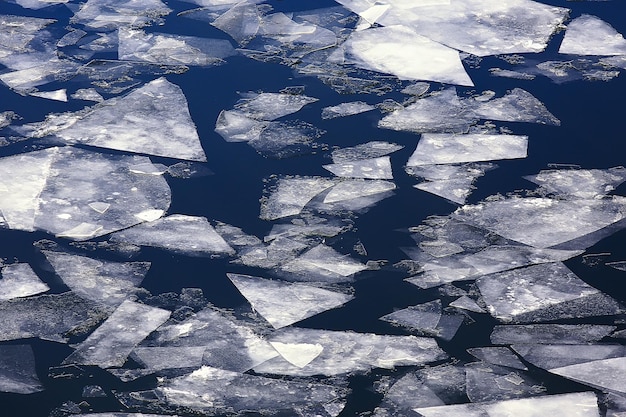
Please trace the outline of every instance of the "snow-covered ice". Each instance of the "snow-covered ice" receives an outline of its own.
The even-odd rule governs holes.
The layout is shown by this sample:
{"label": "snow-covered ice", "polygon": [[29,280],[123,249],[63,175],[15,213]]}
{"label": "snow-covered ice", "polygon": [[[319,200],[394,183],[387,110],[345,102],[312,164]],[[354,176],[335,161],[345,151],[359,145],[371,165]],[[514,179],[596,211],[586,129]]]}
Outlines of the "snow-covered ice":
{"label": "snow-covered ice", "polygon": [[392,171],[390,158],[387,156],[377,158],[358,160],[324,165],[323,168],[340,177],[355,178],[378,179],[393,179],[393,175]]}
{"label": "snow-covered ice", "polygon": [[310,201],[320,193],[336,184],[337,182],[328,178],[320,177],[285,177],[277,179],[275,185],[266,188],[267,197],[262,200],[260,218],[266,220],[274,220],[299,214]]}
{"label": "snow-covered ice", "polygon": [[626,39],[609,24],[598,17],[586,14],[576,18],[569,23],[558,53],[576,55],[626,55]]}
{"label": "snow-covered ice", "polygon": [[16,263],[3,266],[1,270],[0,287],[0,300],[8,300],[19,297],[26,297],[39,294],[48,291],[49,287],[38,277],[28,263]]}

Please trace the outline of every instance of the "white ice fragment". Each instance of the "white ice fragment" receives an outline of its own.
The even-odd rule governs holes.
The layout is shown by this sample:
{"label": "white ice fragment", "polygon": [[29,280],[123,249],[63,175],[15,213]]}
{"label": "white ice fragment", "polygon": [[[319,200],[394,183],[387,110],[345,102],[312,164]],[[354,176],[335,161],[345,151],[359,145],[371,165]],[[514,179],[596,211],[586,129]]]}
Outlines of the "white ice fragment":
{"label": "white ice fragment", "polygon": [[294,344],[290,343],[270,342],[271,345],[278,351],[282,358],[283,358],[295,366],[301,368],[305,366],[321,354],[324,348],[321,344],[302,343]]}
{"label": "white ice fragment", "polygon": [[[261,13],[255,3],[261,2],[259,0],[253,1],[232,1],[229,9],[220,15],[211,22],[212,25],[226,33],[242,46],[251,40],[258,33],[261,22]],[[200,0],[195,0],[197,3],[206,1]]]}
{"label": "white ice fragment", "polygon": [[159,347],[144,347],[138,346],[133,349],[131,356],[134,360],[138,361],[143,367],[152,371],[156,371],[165,369],[186,368],[200,368],[202,365],[202,361],[206,348],[202,346],[185,346],[181,347],[177,346]]}
{"label": "white ice fragment", "polygon": [[29,394],[44,391],[44,388],[37,376],[35,358],[31,345],[0,345],[0,392],[6,393]]}
{"label": "white ice fragment", "polygon": [[622,345],[600,344],[516,344],[511,347],[528,362],[538,367],[549,371],[553,369],[567,367],[574,365],[590,363],[595,361],[622,357],[626,356],[626,347]]}
{"label": "white ice fragment", "polygon": [[335,106],[331,106],[323,108],[321,115],[322,119],[329,119],[348,116],[363,113],[369,111],[374,110],[376,107],[361,101],[357,101],[353,102],[346,102]]}
{"label": "white ice fragment", "polygon": [[490,346],[492,347],[479,347],[467,349],[468,353],[478,359],[491,364],[517,369],[524,370],[528,369],[512,351],[507,347]]}
{"label": "white ice fragment", "polygon": [[404,148],[404,146],[392,143],[380,141],[371,141],[366,143],[361,144],[351,147],[337,149],[332,152],[332,159],[335,164],[358,160],[371,159],[379,158],[397,151]]}
{"label": "white ice fragment", "polygon": [[621,394],[626,394],[626,356],[600,360],[585,363],[550,369],[550,372],[602,390],[612,391]]}
{"label": "white ice fragment", "polygon": [[129,243],[142,246],[156,247],[193,256],[204,256],[234,254],[233,250],[204,217],[190,216],[177,214],[150,221],[134,227],[114,233],[111,237],[111,241]]}
{"label": "white ice fragment", "polygon": [[74,45],[88,33],[80,29],[72,29],[57,41],[56,47],[61,48]]}
{"label": "white ice fragment", "polygon": [[132,350],[153,331],[167,320],[171,314],[169,311],[126,300],[113,312],[106,321],[77,346],[75,351],[64,360],[64,364],[72,364],[94,365],[104,368],[123,366]]}
{"label": "white ice fragment", "polygon": [[270,360],[254,368],[255,372],[297,376],[324,375],[337,375],[350,372],[363,372],[376,367],[391,368],[395,366],[423,364],[446,357],[445,353],[438,347],[434,339],[411,336],[395,336],[348,332],[298,328],[288,328],[274,334],[270,341],[288,344],[315,343],[320,345],[324,348],[317,357],[303,367],[296,366],[280,357]]}
{"label": "white ice fragment", "polygon": [[119,45],[118,50],[118,59],[130,61],[143,61],[157,64],[172,65],[185,65],[208,66],[222,63],[224,59],[235,54],[235,50],[227,40],[219,39],[212,39],[178,35],[147,33],[141,30],[122,27],[118,30]]}
{"label": "white ice fragment", "polygon": [[520,88],[515,88],[501,97],[482,102],[475,99],[476,103],[466,103],[467,106],[471,108],[475,115],[483,119],[506,121],[535,123],[560,126],[560,121],[547,110],[543,103],[527,91]]}
{"label": "white ice fragment", "polygon": [[149,24],[160,17],[169,14],[172,10],[159,0],[89,0],[82,4],[80,10],[73,15],[72,22],[98,29],[114,29],[121,26],[143,27]]}
{"label": "white ice fragment", "polygon": [[328,178],[318,177],[287,177],[278,179],[274,188],[267,190],[269,195],[261,203],[260,218],[266,220],[275,220],[281,218],[299,214],[307,204],[317,195],[336,184],[337,182]]}
{"label": "white ice fragment", "polygon": [[31,9],[35,9],[35,10],[43,8],[57,4],[63,4],[68,2],[70,0],[11,0],[14,2],[25,8]]}
{"label": "white ice fragment", "polygon": [[66,102],[68,101],[66,89],[58,89],[60,90],[48,91],[43,91],[31,92],[30,95],[33,96],[57,101]]}
{"label": "white ice fragment", "polygon": [[353,32],[348,39],[342,46],[345,50],[346,63],[354,64],[359,67],[379,72],[392,74],[403,80],[423,80],[468,86],[474,85],[464,68],[457,51],[416,33],[413,28],[395,25],[374,28]]}
{"label": "white ice fragment", "polygon": [[474,182],[474,178],[469,178],[463,179],[440,180],[423,182],[413,186],[416,188],[444,198],[458,204],[464,204],[471,193],[473,189],[472,183]]}
{"label": "white ice fragment", "polygon": [[248,116],[246,113],[234,110],[222,110],[218,116],[216,123],[215,131],[225,140],[229,142],[246,142],[258,138],[263,130],[268,124],[268,122],[260,121]]}
{"label": "white ice fragment", "polygon": [[335,203],[344,201],[388,192],[394,190],[396,187],[393,182],[378,180],[370,180],[356,179],[343,181],[333,187],[329,192],[324,199],[323,203]]}
{"label": "white ice fragment", "polygon": [[71,98],[79,100],[84,100],[88,101],[101,102],[105,99],[93,88],[87,88],[85,89],[80,89],[70,96]]}
{"label": "white ice fragment", "polygon": [[562,42],[558,52],[563,54],[580,55],[626,55],[626,39],[610,25],[601,19],[595,16],[584,14],[569,23]]}
{"label": "white ice fragment", "polygon": [[[70,229],[64,230],[57,233],[56,236],[66,238],[77,240],[84,240],[89,239],[98,235],[104,230],[103,226],[96,224],[83,222]],[[69,220],[73,217],[70,214],[65,213],[57,215],[57,218],[65,220]]]}
{"label": "white ice fragment", "polygon": [[578,344],[598,341],[611,333],[617,327],[606,325],[601,325],[583,324],[577,325],[555,324],[531,324],[527,325],[501,325],[495,326],[490,338],[493,344]]}
{"label": "white ice fragment", "polygon": [[389,156],[384,156],[377,158],[351,161],[325,165],[323,167],[334,174],[341,177],[356,178],[379,179],[393,179],[393,175],[391,167],[391,162]]}
{"label": "white ice fragment", "polygon": [[147,273],[150,266],[149,262],[130,262],[124,263],[102,260],[98,260],[87,257],[67,253],[48,251],[43,251],[43,253],[52,266],[55,272],[70,289],[85,299],[95,301],[111,307],[116,307],[135,292]]}
{"label": "white ice fragment", "polygon": [[407,166],[417,166],[435,164],[444,164],[507,159],[525,158],[527,154],[528,137],[519,135],[460,134],[462,135],[446,134],[424,133],[421,138],[414,152],[407,162]]}
{"label": "white ice fragment", "polygon": [[0,300],[8,300],[19,297],[26,297],[42,293],[48,291],[49,287],[43,282],[39,278],[32,269],[28,263],[15,263],[3,267],[1,271],[2,277],[0,280]]}
{"label": "white ice fragment", "polygon": [[248,117],[259,120],[271,121],[298,111],[308,104],[318,101],[318,99],[303,95],[299,95],[283,93],[250,93],[237,102],[234,109]]}
{"label": "white ice fragment", "polygon": [[541,186],[541,189],[554,194],[562,196],[580,198],[596,198],[607,194],[612,191],[618,186],[626,180],[626,169],[623,167],[614,167],[607,169],[592,169],[548,170],[540,171],[539,174],[523,177],[526,179]]}
{"label": "white ice fragment", "polygon": [[311,281],[324,277],[322,280],[327,280],[339,282],[345,281],[349,281],[354,274],[367,269],[367,266],[355,260],[348,255],[344,255],[336,251],[332,248],[322,243],[312,248],[295,259],[283,265],[280,270],[294,274],[303,278],[309,277]]}
{"label": "white ice fragment", "polygon": [[330,309],[336,308],[344,304],[353,298],[349,295],[312,286],[298,283],[289,283],[245,275],[228,273],[228,277],[242,294],[250,303],[253,309],[266,319],[276,329],[287,326]]}
{"label": "white ice fragment", "polygon": [[478,313],[485,313],[485,310],[480,307],[476,302],[467,296],[462,296],[450,303],[449,306],[461,309]]}

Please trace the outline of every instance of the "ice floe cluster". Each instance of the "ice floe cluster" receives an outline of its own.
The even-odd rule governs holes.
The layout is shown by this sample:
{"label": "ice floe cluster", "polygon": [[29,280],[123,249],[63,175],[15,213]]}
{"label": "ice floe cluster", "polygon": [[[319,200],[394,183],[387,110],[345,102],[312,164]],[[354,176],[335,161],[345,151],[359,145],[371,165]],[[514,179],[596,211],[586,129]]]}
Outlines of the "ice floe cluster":
{"label": "ice floe cluster", "polygon": [[[561,7],[530,0],[329,0],[320,8],[281,10],[281,2],[258,0],[8,0],[0,5],[0,79],[3,97],[0,122],[0,407],[15,415],[60,417],[247,416],[541,416],[620,417],[626,415],[626,311],[623,293],[613,293],[580,272],[580,261],[624,274],[625,260],[589,251],[596,243],[626,228],[626,198],[619,193],[626,174],[623,166],[553,166],[522,173],[526,188],[511,190],[501,183],[474,197],[482,179],[497,179],[497,165],[533,158],[534,145],[569,122],[541,101],[533,85],[544,77],[557,83],[574,80],[612,81],[626,66],[626,39],[605,19],[578,11],[576,3]],[[245,86],[224,96],[203,94],[230,71]],[[249,201],[243,178],[256,183],[252,210],[219,210],[226,200]],[[512,88],[502,89],[496,76],[512,80]],[[369,246],[385,246],[383,260]],[[370,284],[381,293],[368,298]],[[388,236],[408,237],[401,245]]]}

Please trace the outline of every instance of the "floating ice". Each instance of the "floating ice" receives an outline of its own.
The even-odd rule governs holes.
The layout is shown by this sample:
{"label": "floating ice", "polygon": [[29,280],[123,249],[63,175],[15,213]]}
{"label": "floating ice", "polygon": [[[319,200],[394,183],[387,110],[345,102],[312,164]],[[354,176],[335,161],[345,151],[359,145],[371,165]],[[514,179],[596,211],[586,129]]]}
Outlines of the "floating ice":
{"label": "floating ice", "polygon": [[458,163],[506,159],[526,158],[527,154],[528,137],[517,135],[503,135],[469,134],[461,135],[445,134],[423,133],[416,149],[407,162],[407,166],[419,166],[424,165]]}
{"label": "floating ice", "polygon": [[624,271],[626,271],[626,261],[615,261],[617,262],[611,262],[605,264],[617,270]]}
{"label": "floating ice", "polygon": [[182,346],[168,346],[166,347],[135,347],[132,352],[131,357],[145,368],[151,371],[156,371],[165,369],[188,368],[197,368],[201,367],[203,358],[206,348],[202,346]]}
{"label": "floating ice", "polygon": [[583,324],[576,325],[556,324],[531,324],[527,325],[501,325],[495,326],[491,336],[491,342],[495,344],[578,344],[597,341],[609,335],[615,328],[616,326]]}
{"label": "floating ice", "polygon": [[231,1],[227,0],[223,1],[199,0],[187,0],[204,7],[202,9],[198,9],[186,12],[183,16],[208,22],[215,27],[226,33],[242,46],[248,43],[258,32],[261,23],[262,13],[254,3],[259,3],[263,0]]}
{"label": "floating ice", "polygon": [[344,255],[336,251],[332,248],[323,244],[319,244],[301,255],[295,259],[286,263],[281,267],[281,271],[288,273],[286,279],[301,281],[342,282],[351,281],[354,274],[367,269],[367,266],[355,260],[348,255]]}
{"label": "floating ice", "polygon": [[539,248],[545,248],[557,245],[589,234],[597,231],[623,219],[626,206],[626,198],[618,196],[601,199],[581,199],[561,200],[546,198],[513,196],[508,198],[482,202],[476,205],[467,205],[460,208],[453,214],[453,218],[494,232],[506,238]]}
{"label": "floating ice", "polygon": [[584,14],[569,23],[558,53],[576,55],[626,55],[626,39],[610,25],[599,18],[591,15]]}
{"label": "floating ice", "polygon": [[562,263],[547,263],[485,276],[478,279],[477,284],[489,311],[493,316],[503,321],[521,321],[532,322],[577,317],[601,316],[618,314],[624,310],[617,302],[581,280]]}
{"label": "floating ice", "polygon": [[227,40],[219,39],[211,39],[177,35],[149,33],[137,29],[119,28],[118,33],[119,44],[118,55],[119,60],[140,61],[169,65],[189,65],[208,66],[223,63],[224,59],[235,54],[235,50]]}
{"label": "floating ice", "polygon": [[515,351],[527,361],[538,367],[548,370],[586,363],[613,358],[618,358],[626,356],[626,348],[622,345],[596,344],[548,344],[544,345],[540,344],[521,344],[511,346]]}
{"label": "floating ice", "polygon": [[427,181],[413,186],[416,188],[439,196],[447,199],[458,204],[464,204],[467,199],[474,188],[473,184],[477,178],[485,174],[485,172],[496,167],[493,163],[472,164],[454,165],[449,164],[439,165],[406,166],[405,169],[410,175],[423,178]]}
{"label": "floating ice", "polygon": [[331,106],[323,108],[321,115],[322,119],[329,119],[348,116],[363,113],[369,111],[374,110],[376,107],[361,101],[357,101],[353,102],[346,102],[335,106]]}
{"label": "floating ice", "polygon": [[74,14],[71,22],[98,29],[114,29],[121,26],[125,26],[140,27],[148,25],[162,16],[168,15],[171,11],[164,3],[159,0],[90,0],[82,4],[80,10]]}
{"label": "floating ice", "polygon": [[47,91],[31,92],[30,95],[32,96],[49,99],[57,101],[67,102],[67,94],[66,89],[61,89],[53,91]]}
{"label": "floating ice", "polygon": [[64,364],[96,365],[102,368],[117,367],[123,366],[132,350],[153,331],[167,320],[170,315],[169,311],[126,300],[108,317],[106,321],[77,346],[75,351],[65,359]]}
{"label": "floating ice", "polygon": [[336,184],[336,181],[327,178],[319,177],[285,177],[277,180],[276,185],[270,188],[266,188],[267,196],[261,202],[261,209],[260,218],[266,220],[275,220],[281,218],[299,214],[309,202],[318,194]]}
{"label": "floating ice", "polygon": [[44,388],[37,376],[35,365],[35,357],[32,349],[30,345],[0,345],[0,392],[7,392],[21,394],[30,394],[43,391]]}
{"label": "floating ice", "polygon": [[265,156],[277,158],[284,158],[309,152],[318,145],[314,140],[322,136],[325,132],[308,123],[295,120],[297,121],[279,122],[270,122],[263,126],[257,136],[257,129],[255,128],[248,132],[250,136],[248,143],[251,146],[260,154]]}
{"label": "floating ice", "polygon": [[269,123],[251,118],[246,113],[233,110],[223,110],[218,116],[216,123],[215,131],[225,140],[229,142],[246,142],[258,138],[263,130]]}
{"label": "floating ice", "polygon": [[496,67],[489,69],[490,74],[494,76],[508,78],[526,80],[532,80],[536,78],[534,74],[526,72],[520,71],[509,70]]}
{"label": "floating ice", "polygon": [[531,397],[545,393],[546,389],[536,380],[523,371],[479,362],[467,364],[465,367],[466,373],[466,387],[467,395],[471,402],[476,403],[492,401],[499,401],[517,398]]}
{"label": "floating ice", "polygon": [[597,169],[546,170],[542,171],[538,174],[524,177],[526,179],[541,186],[541,189],[559,196],[581,198],[594,198],[605,195],[613,190],[623,182],[626,181],[626,169],[620,166],[603,170]]}
{"label": "floating ice", "polygon": [[[42,150],[0,159],[0,171],[2,175],[0,195],[5,195],[0,206],[9,228],[31,231],[38,229],[73,239],[80,240],[102,235],[140,223],[150,209],[160,217],[170,204],[170,189],[163,178],[129,172],[130,166],[142,163],[151,163],[144,157],[112,156],[69,147]],[[103,214],[89,205],[95,202],[105,202],[111,206]]]}
{"label": "floating ice", "polygon": [[371,141],[366,143],[361,144],[351,147],[337,149],[332,152],[333,163],[338,164],[357,160],[372,159],[379,158],[397,151],[404,148],[404,146],[382,141]]}
{"label": "floating ice", "polygon": [[[9,87],[21,94],[27,93],[33,95],[33,88],[45,84],[55,81],[62,81],[75,75],[79,69],[79,64],[68,60],[59,59],[55,56],[44,56],[39,58],[44,62],[30,62],[19,64],[22,59],[16,58],[18,64],[14,71],[7,72],[0,75],[0,80]],[[64,91],[58,91],[56,92],[50,92],[36,93],[41,95],[45,98],[50,98],[63,101]],[[11,68],[16,66],[5,60],[5,64]]]}
{"label": "floating ice", "polygon": [[[473,112],[479,117],[485,119],[519,122],[537,123],[560,126],[560,121],[548,111],[544,105],[530,93],[520,88],[516,88],[506,93],[503,97],[490,100],[483,102],[478,102],[473,108]],[[467,106],[472,106],[468,102]]]}
{"label": "floating ice", "polygon": [[386,315],[380,318],[381,320],[396,324],[410,329],[416,331],[420,334],[438,337],[444,340],[451,340],[454,336],[464,320],[461,316],[447,315],[443,314],[440,300],[433,301],[405,308]]}
{"label": "floating ice", "polygon": [[288,328],[277,333],[269,340],[273,343],[297,344],[314,342],[322,346],[323,350],[317,357],[303,367],[295,366],[282,358],[276,358],[268,361],[254,368],[255,372],[264,373],[299,376],[322,375],[337,375],[350,372],[363,372],[375,367],[386,368],[392,368],[396,366],[422,364],[441,359],[446,357],[445,353],[439,349],[434,339],[411,336],[394,336],[310,329]]}
{"label": "floating ice", "polygon": [[283,93],[251,93],[246,95],[236,103],[235,110],[253,119],[271,121],[298,111],[308,104],[318,101],[318,99],[302,95],[298,95]]}
{"label": "floating ice", "polygon": [[333,187],[326,196],[323,202],[327,204],[341,202],[348,200],[384,193],[394,190],[396,187],[393,182],[378,180],[369,180],[357,179],[343,181]]}
{"label": "floating ice", "polygon": [[477,313],[485,313],[485,310],[481,307],[473,300],[467,296],[462,296],[450,303],[449,306]]}
{"label": "floating ice", "polygon": [[506,347],[480,347],[467,349],[467,352],[478,359],[491,364],[515,369],[526,370],[528,369],[512,351]]}
{"label": "floating ice", "polygon": [[558,368],[550,369],[550,372],[602,390],[612,391],[621,394],[626,394],[626,356],[621,357],[599,360],[586,363],[567,366]]}
{"label": "floating ice", "polygon": [[98,147],[197,161],[206,161],[195,126],[190,116],[186,99],[181,89],[164,78],[159,78],[133,91],[124,97],[112,98],[75,114],[51,115],[44,122],[28,126],[32,131],[31,135],[37,137],[53,134],[71,143],[78,143]]}
{"label": "floating ice", "polygon": [[473,82],[467,74],[457,51],[416,33],[412,27],[394,26],[374,28],[353,32],[348,39],[342,46],[345,51],[345,63],[350,63],[362,68],[395,75],[402,80],[423,80],[468,86],[473,86]]}
{"label": "floating ice", "polygon": [[1,271],[2,277],[0,280],[0,300],[8,300],[19,297],[26,297],[42,293],[48,291],[49,287],[43,282],[39,278],[32,269],[28,263],[15,263],[3,267]]}
{"label": "floating ice", "polygon": [[5,15],[0,15],[0,25],[2,28],[2,32],[0,35],[0,59],[3,59],[15,53],[27,52],[29,43],[35,39],[39,31],[56,21],[52,19],[43,19],[32,17]]}
{"label": "floating ice", "polygon": [[73,292],[86,299],[95,301],[111,307],[116,307],[135,292],[147,273],[150,266],[150,262],[137,262],[123,263],[93,259],[88,257],[59,252],[43,251],[44,254],[56,273]]}
{"label": "floating ice", "polygon": [[353,298],[349,295],[303,284],[293,283],[288,283],[239,274],[227,274],[229,278],[246,299],[250,302],[252,308],[267,320],[276,329],[287,326],[330,309],[336,308],[344,304]]}
{"label": "floating ice", "polygon": [[78,89],[75,93],[71,95],[71,98],[81,100],[100,102],[104,101],[104,98],[93,88],[89,88],[85,89]]}
{"label": "floating ice", "polygon": [[88,328],[96,323],[106,313],[101,308],[71,292],[61,294],[45,295],[0,302],[0,314],[4,319],[0,324],[0,341],[7,341],[34,337],[46,340],[65,342],[67,334],[80,328]]}
{"label": "floating ice", "polygon": [[290,363],[300,368],[304,367],[318,356],[324,349],[322,345],[305,343],[293,344],[277,342],[269,342],[279,353],[281,357]]}
{"label": "floating ice", "polygon": [[441,406],[439,407],[417,408],[413,410],[424,417],[454,417],[461,416],[468,417],[501,416],[514,415],[518,417],[531,417],[549,415],[566,415],[574,417],[596,417],[600,416],[596,395],[592,392],[583,392],[579,393],[563,394],[491,402]]}
{"label": "floating ice", "polygon": [[213,228],[206,218],[202,217],[190,216],[177,214],[166,217],[114,233],[111,237],[112,242],[121,242],[144,246],[158,247],[187,255],[195,256],[234,255],[234,251],[226,242]]}
{"label": "floating ice", "polygon": [[402,415],[415,415],[413,409],[419,407],[429,407],[440,406],[445,404],[435,393],[435,392],[416,377],[415,374],[409,373],[398,380],[387,390],[381,403],[373,415],[376,417],[388,417]]}
{"label": "floating ice", "polygon": [[353,161],[324,165],[322,167],[336,175],[341,177],[356,178],[379,179],[393,179],[393,175],[391,167],[391,162],[389,156],[384,156],[378,158]]}
{"label": "floating ice", "polygon": [[68,2],[70,0],[9,0],[16,3],[25,8],[32,9],[39,9],[58,4],[63,4]]}

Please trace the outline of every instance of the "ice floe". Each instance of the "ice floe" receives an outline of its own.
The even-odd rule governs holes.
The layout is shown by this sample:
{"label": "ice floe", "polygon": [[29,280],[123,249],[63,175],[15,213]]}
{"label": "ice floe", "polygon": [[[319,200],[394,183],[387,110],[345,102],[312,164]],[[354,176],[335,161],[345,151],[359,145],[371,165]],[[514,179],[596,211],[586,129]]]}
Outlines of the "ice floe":
{"label": "ice floe", "polygon": [[0,392],[9,393],[26,394],[30,394],[43,391],[45,389],[37,376],[35,365],[35,357],[32,349],[30,345],[0,345]]}
{"label": "ice floe", "polygon": [[310,249],[294,259],[282,265],[280,269],[285,279],[297,281],[346,282],[352,281],[355,274],[368,269],[368,266],[354,259],[348,255],[344,255],[338,252],[331,247],[322,243]]}
{"label": "ice floe", "polygon": [[548,193],[567,198],[595,198],[603,196],[614,190],[618,186],[626,180],[626,169],[620,166],[603,170],[597,169],[548,170],[542,171],[535,175],[523,177],[526,179],[538,185]]}
{"label": "ice floe", "polygon": [[615,329],[615,326],[607,325],[579,324],[529,324],[525,325],[496,325],[490,337],[492,343],[497,344],[580,344],[598,341],[607,336]]}
{"label": "ice floe", "polygon": [[568,25],[563,40],[559,49],[559,53],[575,55],[626,55],[626,39],[609,24],[595,16],[585,14],[571,21]]}
{"label": "ice floe", "polygon": [[447,341],[451,340],[454,336],[464,320],[461,315],[445,314],[442,310],[442,305],[440,300],[435,300],[427,303],[411,306],[386,315],[379,319],[408,328],[422,335],[437,337]]}
{"label": "ice floe", "polygon": [[336,184],[336,181],[327,178],[319,177],[286,177],[277,179],[275,184],[266,189],[267,195],[261,202],[261,211],[260,218],[266,220],[274,220],[299,214],[309,202],[317,195]]}
{"label": "ice floe", "polygon": [[73,23],[80,24],[97,29],[111,30],[121,26],[144,27],[156,21],[161,17],[170,13],[172,10],[159,0],[134,0],[130,1],[118,0],[90,0],[82,4],[80,8],[71,19]]}
{"label": "ice floe", "polygon": [[19,297],[26,297],[39,294],[48,291],[49,287],[38,277],[28,263],[16,263],[3,266],[1,270],[0,287],[0,300],[10,300]]}
{"label": "ice floe", "polygon": [[331,106],[323,108],[321,115],[322,119],[331,119],[341,117],[349,116],[366,112],[370,111],[375,109],[376,107],[360,101],[354,102],[346,102],[335,106]]}
{"label": "ice floe", "polygon": [[393,179],[393,175],[391,167],[390,157],[384,156],[383,157],[353,161],[324,165],[323,167],[334,174],[340,177],[375,179]]}
{"label": "ice floe", "polygon": [[466,377],[466,387],[467,395],[472,403],[479,403],[483,402],[508,400],[518,398],[534,397],[545,393],[547,389],[536,379],[523,370],[515,369],[479,362],[476,362],[465,365]]}

